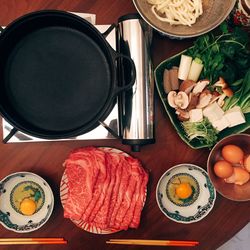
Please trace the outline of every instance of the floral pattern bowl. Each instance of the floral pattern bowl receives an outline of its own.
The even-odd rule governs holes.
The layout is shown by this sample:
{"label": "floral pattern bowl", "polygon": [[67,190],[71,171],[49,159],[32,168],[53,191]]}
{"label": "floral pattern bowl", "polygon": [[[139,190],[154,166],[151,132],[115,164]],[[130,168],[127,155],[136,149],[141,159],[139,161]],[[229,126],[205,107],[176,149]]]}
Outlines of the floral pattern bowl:
{"label": "floral pattern bowl", "polygon": [[[209,214],[213,207],[216,199],[216,192],[208,176],[207,172],[203,169],[195,165],[186,163],[188,164],[180,164],[173,167],[167,170],[161,177],[158,182],[156,190],[156,197],[157,203],[162,213],[170,219],[176,222],[181,223],[193,223],[199,221]],[[175,184],[179,184],[177,183],[185,182],[189,183],[192,189],[192,195],[186,199],[180,199],[175,196]]]}
{"label": "floral pattern bowl", "polygon": [[[54,205],[54,197],[51,189],[48,183],[44,179],[37,175],[33,173],[27,172],[18,172],[9,175],[0,181],[0,223],[7,229],[19,233],[25,233],[37,230],[46,223],[52,213]],[[24,209],[27,213],[28,212],[33,209],[31,214],[24,213]],[[27,204],[21,205],[24,200],[25,200]]]}

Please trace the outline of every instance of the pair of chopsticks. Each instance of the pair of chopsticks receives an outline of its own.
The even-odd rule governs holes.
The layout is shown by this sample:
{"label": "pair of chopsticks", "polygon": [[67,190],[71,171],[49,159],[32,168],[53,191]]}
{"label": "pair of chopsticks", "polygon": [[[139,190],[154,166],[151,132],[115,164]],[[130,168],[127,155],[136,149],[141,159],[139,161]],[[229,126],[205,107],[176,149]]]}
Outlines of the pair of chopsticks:
{"label": "pair of chopsticks", "polygon": [[134,245],[153,246],[178,246],[187,247],[196,246],[200,243],[197,241],[188,241],[170,240],[152,240],[134,239],[110,239],[110,240],[105,242],[108,244],[112,244],[127,245]]}
{"label": "pair of chopsticks", "polygon": [[24,245],[41,244],[67,244],[67,241],[63,238],[0,238],[0,245]]}

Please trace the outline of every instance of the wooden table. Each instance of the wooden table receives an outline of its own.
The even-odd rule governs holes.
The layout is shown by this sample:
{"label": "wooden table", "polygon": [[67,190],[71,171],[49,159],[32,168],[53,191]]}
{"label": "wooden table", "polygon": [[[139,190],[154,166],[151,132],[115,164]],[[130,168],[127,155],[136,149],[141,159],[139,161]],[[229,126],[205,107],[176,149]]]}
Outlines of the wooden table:
{"label": "wooden table", "polygon": [[[160,176],[171,166],[181,163],[191,163],[196,164],[206,169],[206,161],[209,153],[208,149],[194,150],[188,147],[178,136],[165,113],[156,92],[156,109],[155,120],[156,144],[144,146],[140,153],[133,153],[129,146],[124,145],[118,140],[77,141],[9,144],[0,143],[0,178],[17,171],[30,171],[38,174],[45,178],[52,187],[55,197],[55,206],[52,216],[44,226],[35,232],[22,235],[8,231],[0,225],[0,237],[64,237],[69,241],[67,246],[43,246],[39,245],[33,246],[17,246],[16,249],[69,249],[73,250],[88,249],[155,249],[152,247],[124,246],[106,245],[105,241],[111,237],[122,238],[167,239],[198,240],[200,244],[196,249],[214,250],[228,240],[250,221],[250,202],[235,202],[228,200],[217,194],[217,199],[214,207],[210,214],[199,222],[187,225],[173,222],[163,215],[157,205],[155,197],[155,189]],[[68,219],[63,219],[63,211],[59,196],[59,186],[61,177],[64,170],[62,163],[72,149],[88,145],[109,146],[118,148],[140,159],[145,167],[150,171],[150,178],[148,188],[148,197],[142,214],[140,227],[136,230],[129,230],[120,232],[113,235],[97,235],[86,232],[78,228]],[[44,9],[55,9],[96,14],[98,24],[109,24],[117,21],[120,16],[129,13],[134,13],[135,9],[131,1],[125,0],[81,0],[21,0],[0,0],[0,25],[6,25],[21,15],[32,11]],[[153,60],[155,67],[162,60],[174,54],[191,45],[192,40],[171,40],[156,33],[155,32],[152,47]],[[14,246],[6,247],[0,249],[14,249]]]}

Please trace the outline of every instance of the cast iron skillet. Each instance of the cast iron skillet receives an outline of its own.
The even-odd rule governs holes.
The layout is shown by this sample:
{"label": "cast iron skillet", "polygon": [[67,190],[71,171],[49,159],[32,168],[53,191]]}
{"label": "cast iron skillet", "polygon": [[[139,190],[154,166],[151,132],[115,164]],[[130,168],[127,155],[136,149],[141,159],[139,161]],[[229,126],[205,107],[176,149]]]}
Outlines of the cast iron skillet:
{"label": "cast iron skillet", "polygon": [[[48,139],[66,138],[76,136],[87,132],[98,126],[108,115],[114,100],[118,93],[131,87],[135,80],[135,67],[131,59],[115,52],[109,45],[102,34],[92,25],[80,17],[61,11],[39,11],[23,16],[6,27],[0,36],[0,111],[3,117],[17,129],[37,137]],[[131,74],[131,82],[122,87],[118,87],[117,78],[116,62],[119,57],[124,57],[130,62]]]}

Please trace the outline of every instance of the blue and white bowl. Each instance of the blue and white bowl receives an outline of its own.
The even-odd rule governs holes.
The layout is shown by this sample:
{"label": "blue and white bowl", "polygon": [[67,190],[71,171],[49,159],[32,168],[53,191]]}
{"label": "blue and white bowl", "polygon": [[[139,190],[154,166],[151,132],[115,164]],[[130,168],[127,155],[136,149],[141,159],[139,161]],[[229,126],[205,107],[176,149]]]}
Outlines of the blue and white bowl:
{"label": "blue and white bowl", "polygon": [[[7,229],[19,233],[25,233],[37,230],[47,222],[52,213],[54,205],[54,198],[53,193],[48,183],[44,179],[37,175],[33,173],[27,172],[17,172],[9,175],[0,181],[0,223]],[[23,215],[19,208],[20,204],[20,200],[26,198],[27,194],[31,196],[36,203],[37,204],[35,212],[31,215]]]}
{"label": "blue and white bowl", "polygon": [[[173,167],[169,169],[163,174],[158,182],[156,190],[156,197],[157,203],[162,213],[170,219],[176,222],[181,223],[193,223],[199,221],[209,214],[213,207],[216,199],[216,191],[208,176],[207,172],[203,169],[195,165],[191,164],[181,164]],[[173,187],[180,178],[181,181],[181,178],[189,181],[192,189],[192,194],[189,198],[185,199],[179,199],[175,197]]]}

